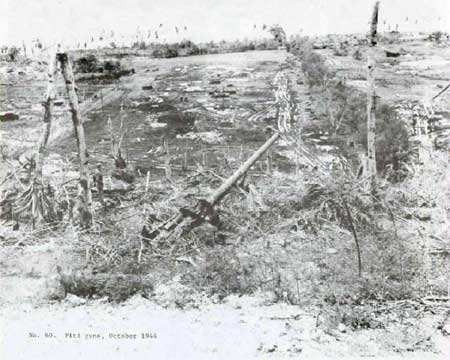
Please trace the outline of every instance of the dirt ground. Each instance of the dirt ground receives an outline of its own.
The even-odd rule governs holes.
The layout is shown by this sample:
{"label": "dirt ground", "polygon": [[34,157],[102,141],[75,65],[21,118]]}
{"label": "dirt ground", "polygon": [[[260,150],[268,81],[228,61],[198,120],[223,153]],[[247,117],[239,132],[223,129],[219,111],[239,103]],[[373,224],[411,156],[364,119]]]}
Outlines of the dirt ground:
{"label": "dirt ground", "polygon": [[[282,51],[263,51],[261,52],[224,54],[168,59],[131,58],[128,65],[136,70],[136,75],[123,78],[115,85],[115,89],[122,91],[122,95],[111,101],[100,110],[88,115],[90,120],[86,125],[88,145],[97,162],[108,163],[109,147],[109,133],[106,121],[110,118],[116,130],[122,120],[127,133],[122,144],[129,161],[144,173],[150,170],[151,176],[159,174],[169,158],[173,174],[180,174],[181,168],[194,169],[196,163],[205,163],[207,167],[226,167],[224,155],[236,156],[238,152],[243,158],[255,150],[265,138],[264,130],[273,120],[274,113],[267,113],[266,108],[273,104],[272,80],[287,55]],[[73,140],[69,138],[58,143],[56,149],[61,154],[67,154],[67,148],[74,153],[76,149]],[[163,146],[167,154],[162,154],[160,150]]]}
{"label": "dirt ground", "polygon": [[[273,359],[294,358],[317,359],[360,359],[368,357],[376,359],[447,359],[450,355],[450,339],[432,334],[435,345],[432,350],[407,352],[407,335],[402,341],[398,335],[398,328],[391,331],[370,330],[346,333],[330,333],[316,327],[317,320],[308,310],[285,304],[264,305],[268,301],[262,294],[250,297],[229,297],[219,304],[208,302],[201,303],[197,309],[182,310],[170,308],[166,309],[149,301],[137,296],[120,305],[115,305],[94,301],[74,307],[69,301],[37,307],[25,304],[1,309],[2,325],[1,329],[2,347],[2,359],[8,360],[35,359],[74,359],[100,357],[110,357],[116,359],[142,359],[146,358],[161,359],[244,359],[262,358]],[[419,322],[417,325],[431,331],[426,322]],[[120,335],[124,336],[118,341]]]}

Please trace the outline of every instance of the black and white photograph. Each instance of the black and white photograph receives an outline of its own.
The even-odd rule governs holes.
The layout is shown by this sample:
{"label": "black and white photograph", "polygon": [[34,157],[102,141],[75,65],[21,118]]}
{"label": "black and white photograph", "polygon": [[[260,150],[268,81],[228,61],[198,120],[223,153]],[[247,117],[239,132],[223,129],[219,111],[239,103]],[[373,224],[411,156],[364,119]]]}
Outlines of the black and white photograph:
{"label": "black and white photograph", "polygon": [[5,360],[225,360],[276,359],[337,360],[450,360],[450,1],[442,0],[0,0],[0,359]]}

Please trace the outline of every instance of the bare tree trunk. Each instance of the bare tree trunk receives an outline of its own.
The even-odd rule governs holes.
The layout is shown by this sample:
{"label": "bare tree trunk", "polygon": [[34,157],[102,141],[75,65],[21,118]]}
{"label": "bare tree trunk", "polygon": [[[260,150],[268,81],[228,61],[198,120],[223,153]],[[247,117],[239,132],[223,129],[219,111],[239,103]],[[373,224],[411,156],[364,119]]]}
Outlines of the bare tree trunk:
{"label": "bare tree trunk", "polygon": [[354,225],[353,218],[350,210],[348,206],[347,202],[343,197],[343,202],[346,212],[350,227],[354,238],[357,256],[358,266],[358,276],[361,277],[362,272],[362,268],[361,253],[359,241],[355,226]]}
{"label": "bare tree trunk", "polygon": [[71,63],[68,57],[67,53],[58,53],[57,58],[61,65],[61,70],[66,86],[66,90],[68,95],[70,110],[72,114],[72,120],[74,128],[78,151],[78,155],[80,164],[79,194],[77,202],[77,205],[79,213],[79,219],[80,225],[84,228],[89,228],[92,223],[92,212],[91,214],[92,196],[90,186],[90,179],[88,165],[88,155],[86,145],[83,122],[80,115],[78,98],[75,85],[74,76]]}
{"label": "bare tree trunk", "polygon": [[55,95],[55,82],[58,69],[57,66],[56,53],[52,51],[49,60],[47,90],[43,104],[44,108],[43,128],[37,151],[35,158],[35,165],[33,183],[34,188],[32,192],[32,216],[33,226],[43,218],[42,208],[39,203],[41,193],[43,190],[43,181],[42,177],[43,159],[44,159],[51,128],[53,112],[53,106]]}
{"label": "bare tree trunk", "polygon": [[370,181],[371,186],[373,186],[376,180],[376,138],[375,134],[376,130],[376,119],[375,115],[376,105],[376,93],[373,74],[374,70],[374,64],[373,60],[370,56],[368,60],[367,71],[368,88],[367,107],[367,174]]}
{"label": "bare tree trunk", "polygon": [[373,11],[370,26],[370,32],[369,37],[370,41],[369,45],[372,46],[376,46],[377,44],[377,31],[378,21],[379,5],[379,1],[376,1]]}
{"label": "bare tree trunk", "polygon": [[369,179],[372,192],[374,192],[376,188],[376,177],[377,173],[376,164],[376,119],[375,115],[376,105],[376,93],[374,77],[374,69],[375,65],[373,49],[377,44],[377,32],[378,18],[379,4],[378,0],[375,4],[372,16],[369,37],[369,44],[370,48],[368,53],[367,68],[368,96],[367,94],[367,174]]}
{"label": "bare tree trunk", "polygon": [[43,126],[43,130],[40,141],[38,147],[36,156],[35,177],[40,180],[42,179],[42,171],[43,161],[50,133],[51,126],[52,122],[53,112],[53,108],[55,96],[55,84],[57,72],[57,68],[56,53],[53,52],[49,59],[48,76],[47,90],[44,102],[43,104],[44,108]]}

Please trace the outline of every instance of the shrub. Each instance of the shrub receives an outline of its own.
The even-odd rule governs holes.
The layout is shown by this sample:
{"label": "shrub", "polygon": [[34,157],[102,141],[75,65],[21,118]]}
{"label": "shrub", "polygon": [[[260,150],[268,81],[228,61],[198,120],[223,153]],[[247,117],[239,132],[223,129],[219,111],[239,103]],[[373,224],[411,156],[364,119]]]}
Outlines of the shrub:
{"label": "shrub", "polygon": [[189,56],[196,55],[200,54],[200,50],[198,46],[192,42],[188,40],[186,40],[174,45],[177,49],[179,56]]}
{"label": "shrub", "polygon": [[233,293],[248,293],[252,288],[248,278],[245,277],[247,271],[241,264],[235,248],[228,246],[217,246],[213,249],[205,249],[203,252],[203,258],[199,268],[185,275],[185,281],[189,283],[198,289],[206,292],[210,294],[218,294],[221,298]]}
{"label": "shrub", "polygon": [[[407,126],[398,115],[397,111],[394,106],[382,104],[376,108],[376,150],[377,170],[381,176],[385,176],[392,181],[398,181],[403,179],[406,174],[404,167],[409,161],[411,154]],[[360,93],[356,93],[349,101],[348,108],[343,120],[344,133],[354,133],[353,139],[365,150],[367,149],[366,100],[365,94]],[[342,154],[351,154],[353,150],[348,148],[346,142],[342,141],[337,144],[341,146]]]}
{"label": "shrub", "polygon": [[449,34],[441,31],[435,31],[430,34],[427,39],[430,41],[438,43],[440,43],[444,41],[449,39]]}
{"label": "shrub", "polygon": [[360,49],[358,49],[360,48],[356,49],[353,53],[352,57],[356,60],[361,61],[363,58],[362,54]]}
{"label": "shrub", "polygon": [[334,76],[333,72],[328,68],[325,62],[325,59],[317,53],[313,51],[312,43],[306,38],[299,38],[291,43],[289,47],[290,51],[301,61],[301,69],[309,87],[313,88],[326,86],[328,80]]}
{"label": "shrub", "polygon": [[333,49],[333,55],[336,56],[347,56],[349,55],[348,44],[347,42],[342,42],[341,40]]}
{"label": "shrub", "polygon": [[311,53],[307,53],[305,57],[302,62],[301,66],[302,70],[306,76],[309,87],[320,86],[325,86],[327,82],[332,76],[332,75],[325,63],[324,59],[316,53],[312,52]]}
{"label": "shrub", "polygon": [[96,72],[96,71],[98,67],[98,60],[96,56],[92,54],[80,58],[75,61],[75,71],[79,73],[89,73]]}
{"label": "shrub", "polygon": [[9,61],[14,62],[16,61],[19,54],[20,53],[20,49],[14,46],[12,46],[8,48],[8,55]]}
{"label": "shrub", "polygon": [[145,41],[137,41],[132,44],[132,48],[136,49],[143,50],[147,49],[147,45]]}
{"label": "shrub", "polygon": [[406,175],[404,166],[409,160],[410,153],[409,140],[409,135],[405,123],[401,120],[393,107],[386,105],[381,105],[377,112],[377,122],[376,147],[377,169],[382,175],[388,175],[388,179],[394,181],[403,180]]}
{"label": "shrub", "polygon": [[164,45],[162,46],[157,48],[153,50],[152,55],[153,57],[158,58],[171,58],[178,57],[178,51],[175,46],[171,45]]}
{"label": "shrub", "polygon": [[120,71],[121,65],[119,61],[118,61],[107,60],[103,62],[103,69],[108,72]]}

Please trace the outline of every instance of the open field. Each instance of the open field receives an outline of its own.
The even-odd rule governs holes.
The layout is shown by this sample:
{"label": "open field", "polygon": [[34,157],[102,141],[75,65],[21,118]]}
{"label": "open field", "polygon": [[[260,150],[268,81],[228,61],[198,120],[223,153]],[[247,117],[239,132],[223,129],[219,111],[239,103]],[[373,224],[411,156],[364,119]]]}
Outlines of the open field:
{"label": "open field", "polygon": [[[106,125],[108,116],[116,126],[121,120],[128,131],[123,143],[130,161],[140,168],[144,173],[148,170],[153,174],[164,165],[168,157],[154,154],[155,149],[162,147],[165,140],[172,167],[179,172],[183,166],[192,169],[198,163],[205,162],[213,167],[226,167],[223,158],[228,153],[234,155],[241,150],[244,157],[256,149],[265,138],[265,128],[273,122],[275,115],[273,107],[272,80],[286,56],[284,51],[257,52],[199,56],[161,60],[138,57],[130,61],[130,66],[136,70],[136,75],[129,78],[123,78],[116,86],[124,95],[89,116],[91,120],[86,126],[89,147],[102,159],[107,159],[109,152],[109,133]],[[61,145],[65,148],[69,143],[65,142]],[[150,90],[142,89],[150,86]]]}

